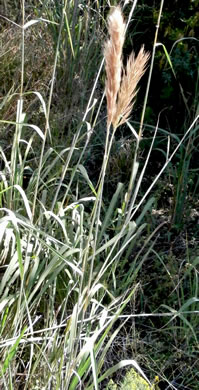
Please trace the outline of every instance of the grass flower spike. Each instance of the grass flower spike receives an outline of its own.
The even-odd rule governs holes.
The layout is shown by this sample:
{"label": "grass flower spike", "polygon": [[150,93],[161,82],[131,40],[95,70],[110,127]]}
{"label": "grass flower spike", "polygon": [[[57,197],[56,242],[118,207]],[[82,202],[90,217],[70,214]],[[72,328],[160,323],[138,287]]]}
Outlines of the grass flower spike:
{"label": "grass flower spike", "polygon": [[114,8],[114,10],[109,17],[109,31],[110,39],[106,42],[104,52],[106,72],[106,88],[108,127],[111,123],[115,129],[120,125],[126,122],[133,107],[137,90],[138,83],[145,71],[147,62],[149,58],[149,53],[144,52],[144,47],[141,48],[136,59],[133,51],[127,62],[126,68],[123,67],[122,62],[122,51],[125,35],[125,25],[121,9],[119,6]]}
{"label": "grass flower spike", "polygon": [[122,64],[122,52],[125,36],[125,25],[123,17],[120,6],[114,8],[108,19],[108,29],[110,38],[105,44],[104,52],[106,67],[106,73],[107,77],[106,84],[106,92],[108,115],[108,125],[111,124],[115,115],[117,98],[121,82]]}
{"label": "grass flower spike", "polygon": [[112,123],[115,128],[127,121],[132,109],[134,104],[137,91],[137,87],[138,83],[145,71],[147,62],[149,58],[149,53],[144,52],[144,47],[142,47],[139,52],[136,58],[133,51],[127,61],[126,69],[124,69],[120,89],[118,94],[118,98],[115,112]]}

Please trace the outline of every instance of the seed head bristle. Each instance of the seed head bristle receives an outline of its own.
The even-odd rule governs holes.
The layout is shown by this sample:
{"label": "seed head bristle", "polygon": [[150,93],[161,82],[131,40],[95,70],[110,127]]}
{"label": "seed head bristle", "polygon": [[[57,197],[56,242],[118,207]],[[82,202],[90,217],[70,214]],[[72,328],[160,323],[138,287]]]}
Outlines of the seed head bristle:
{"label": "seed head bristle", "polygon": [[[144,47],[141,48],[136,59],[133,51],[127,62],[126,68],[124,70],[122,63],[122,52],[125,36],[125,25],[122,12],[120,6],[116,6],[113,10],[108,19],[108,28],[110,39],[105,43],[104,50],[106,77],[106,83],[105,87],[107,103],[107,121],[108,127],[111,123],[115,129],[120,125],[126,122],[134,105],[135,97],[137,93],[137,84],[145,71],[147,62],[149,58],[149,53],[144,52]],[[123,70],[123,76],[122,73],[122,68]]]}
{"label": "seed head bristle", "polygon": [[117,95],[119,90],[121,81],[122,61],[122,51],[124,42],[125,34],[125,25],[122,13],[120,6],[116,6],[113,10],[108,19],[108,28],[110,39],[105,43],[104,52],[107,79],[106,80],[106,95],[107,99],[108,125],[112,122],[116,108]]}
{"label": "seed head bristle", "polygon": [[149,53],[145,52],[143,45],[136,58],[133,51],[128,59],[126,67],[123,71],[122,81],[121,82],[121,86],[118,94],[117,105],[112,122],[114,127],[117,127],[122,124],[125,123],[128,119],[134,104],[137,91],[137,86],[146,69],[146,65],[149,58]]}

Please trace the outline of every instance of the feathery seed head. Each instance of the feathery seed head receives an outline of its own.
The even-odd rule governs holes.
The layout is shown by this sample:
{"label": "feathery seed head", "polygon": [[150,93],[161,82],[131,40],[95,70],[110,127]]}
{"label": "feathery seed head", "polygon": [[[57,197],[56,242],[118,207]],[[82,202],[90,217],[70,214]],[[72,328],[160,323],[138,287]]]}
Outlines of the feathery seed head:
{"label": "feathery seed head", "polygon": [[127,62],[126,68],[123,71],[122,81],[121,79],[122,69],[123,68],[122,61],[122,52],[125,36],[125,29],[126,27],[120,6],[116,6],[113,10],[108,19],[108,28],[110,39],[105,43],[104,50],[106,77],[106,85],[105,85],[107,104],[107,121],[108,127],[111,123],[115,129],[121,124],[126,122],[132,109],[137,91],[137,84],[145,71],[147,62],[149,58],[149,53],[144,52],[144,47],[141,48],[136,59],[133,51]]}
{"label": "feathery seed head", "polygon": [[146,69],[147,62],[149,58],[149,54],[144,51],[143,45],[136,58],[134,52],[132,52],[127,61],[127,65],[123,72],[123,75],[119,92],[118,91],[117,105],[112,121],[113,125],[115,128],[127,121],[132,110],[137,92],[137,86],[140,80]]}
{"label": "feathery seed head", "polygon": [[126,25],[124,22],[124,20],[122,12],[120,6],[116,6],[118,7],[114,7],[109,16],[108,23],[109,28],[109,32],[111,39],[113,43],[118,49],[122,49],[124,41],[125,33],[125,29]]}
{"label": "feathery seed head", "polygon": [[112,121],[116,107],[117,96],[120,86],[121,81],[122,61],[122,51],[124,42],[125,34],[125,25],[121,9],[119,6],[115,7],[109,16],[108,23],[108,28],[110,39],[105,43],[104,50],[104,54],[106,66],[106,73],[107,77],[106,84],[107,109],[108,113],[108,123],[109,125]]}

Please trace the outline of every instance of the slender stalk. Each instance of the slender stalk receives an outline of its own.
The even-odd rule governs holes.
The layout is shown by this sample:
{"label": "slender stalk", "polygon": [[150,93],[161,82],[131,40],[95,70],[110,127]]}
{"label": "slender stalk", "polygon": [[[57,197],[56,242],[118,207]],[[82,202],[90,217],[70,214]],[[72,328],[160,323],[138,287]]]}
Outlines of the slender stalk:
{"label": "slender stalk", "polygon": [[22,128],[20,124],[22,118],[23,102],[23,96],[24,74],[24,37],[25,33],[23,28],[25,23],[25,1],[23,0],[22,3],[22,14],[21,35],[21,73],[20,90],[19,99],[17,103],[17,104],[16,127],[14,137],[11,156],[11,187],[10,194],[8,202],[10,208],[12,209],[13,205],[12,206],[14,194],[15,189],[13,187],[15,183],[16,185],[17,175],[17,167],[19,152],[19,143],[21,132],[21,128]]}
{"label": "slender stalk", "polygon": [[50,90],[48,103],[47,110],[46,123],[45,125],[44,138],[41,149],[41,153],[39,162],[37,178],[35,187],[35,191],[33,200],[32,213],[32,218],[34,219],[36,204],[38,192],[39,183],[42,165],[45,147],[46,143],[47,135],[50,130],[49,125],[49,120],[50,112],[52,97],[54,86],[56,70],[58,58],[60,42],[61,40],[61,33],[62,31],[65,14],[65,12],[67,4],[67,0],[65,0],[64,5],[62,11],[62,15],[59,28],[59,32],[56,49],[54,64],[52,76],[51,86]]}
{"label": "slender stalk", "polygon": [[[23,98],[24,73],[24,40],[25,34],[24,30],[25,18],[25,0],[22,0],[22,17],[21,34],[22,44],[21,42],[22,47],[21,52],[21,78],[20,93],[20,97],[18,101],[17,109],[16,128],[14,139],[11,160],[12,169],[11,167],[12,179],[12,183],[11,208],[12,206],[12,202],[15,189],[12,185],[16,184],[17,178],[17,166],[19,151],[19,144],[21,133],[22,127],[20,123],[22,118]],[[16,314],[15,317],[15,332],[17,332],[19,323],[21,322],[20,311],[24,285],[24,271],[21,275],[21,282],[20,293],[18,301]],[[21,248],[19,243],[20,239],[19,237],[18,248],[18,252]],[[18,260],[21,256],[18,254]],[[20,262],[19,267],[20,269]]]}
{"label": "slender stalk", "polygon": [[[162,168],[150,186],[138,204],[135,209],[129,217],[129,220],[132,219],[135,214],[146,198],[151,191],[158,180],[170,162],[176,154],[178,150],[186,138],[187,136],[197,123],[199,120],[199,114],[192,123],[191,125],[186,132],[171,155],[167,160]],[[132,209],[131,210],[132,212]]]}
{"label": "slender stalk", "polygon": [[[160,8],[157,22],[155,34],[154,39],[153,48],[151,57],[151,61],[149,71],[149,75],[146,90],[143,106],[143,107],[140,124],[139,133],[139,138],[141,139],[144,121],[145,114],[146,110],[146,107],[148,99],[149,91],[151,83],[152,74],[154,63],[155,54],[157,41],[160,24],[164,2],[164,0],[161,0]],[[137,148],[139,147],[139,143],[138,142]]]}
{"label": "slender stalk", "polygon": [[137,172],[138,168],[138,154],[140,142],[142,135],[144,120],[148,98],[151,81],[154,62],[156,46],[161,17],[163,8],[164,0],[161,0],[161,3],[155,32],[154,41],[151,59],[148,80],[144,100],[142,112],[139,129],[138,138],[136,142],[136,147],[133,160],[130,179],[127,194],[126,205],[125,210],[127,210],[128,205],[132,191],[133,186]]}
{"label": "slender stalk", "polygon": [[25,54],[24,56],[25,50],[25,32],[24,28],[25,20],[25,0],[23,0],[22,3],[22,31],[21,29],[22,35],[22,43],[21,60],[21,80],[20,95],[20,99],[22,99],[23,94],[24,76],[24,62]]}
{"label": "slender stalk", "polygon": [[[92,106],[93,97],[97,84],[98,81],[103,67],[104,62],[104,58],[101,62],[92,90],[89,99],[83,118],[81,123],[73,139],[72,145],[73,151],[78,140],[82,129],[82,127],[86,120],[86,118],[90,110],[91,104]],[[68,195],[70,188],[77,170],[81,160],[85,151],[86,143],[80,156],[78,160],[78,162],[76,166],[73,170],[71,174],[70,181],[68,185],[60,206],[60,208],[62,208]],[[70,157],[67,161],[64,167],[60,181],[51,207],[51,212],[54,209],[60,189],[68,167],[72,153],[70,153]]]}
{"label": "slender stalk", "polygon": [[100,217],[102,204],[102,199],[106,170],[109,157],[109,153],[112,145],[112,142],[109,143],[110,133],[110,124],[107,124],[107,128],[105,146],[104,157],[101,174],[101,179],[99,185],[96,201],[94,214],[93,217],[89,236],[91,237],[95,221],[96,222],[95,237],[93,248],[93,252],[91,262],[89,276],[89,277],[88,287],[90,291],[92,280],[93,271],[94,265],[95,255],[97,244],[97,243],[99,228]]}

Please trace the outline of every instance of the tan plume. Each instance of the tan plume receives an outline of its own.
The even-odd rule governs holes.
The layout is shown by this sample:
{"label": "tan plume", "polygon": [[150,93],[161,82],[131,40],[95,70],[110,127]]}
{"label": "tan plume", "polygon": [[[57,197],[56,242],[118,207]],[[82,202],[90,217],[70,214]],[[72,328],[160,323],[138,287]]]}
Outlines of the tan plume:
{"label": "tan plume", "polygon": [[144,52],[144,47],[141,48],[136,58],[133,51],[127,61],[126,68],[123,68],[122,61],[122,52],[125,36],[125,25],[121,9],[120,7],[115,7],[109,18],[108,27],[110,38],[105,45],[104,51],[106,74],[106,89],[108,125],[112,124],[115,129],[120,125],[126,122],[133,107],[137,91],[137,86],[140,79],[145,71],[147,62],[149,58],[149,53]]}
{"label": "tan plume", "polygon": [[107,102],[108,120],[108,124],[111,123],[115,114],[116,106],[117,96],[120,86],[121,81],[122,63],[122,51],[124,42],[125,34],[125,25],[123,17],[120,6],[114,8],[108,19],[108,28],[110,39],[105,43],[104,52],[106,72],[107,77],[106,82],[106,94]]}

